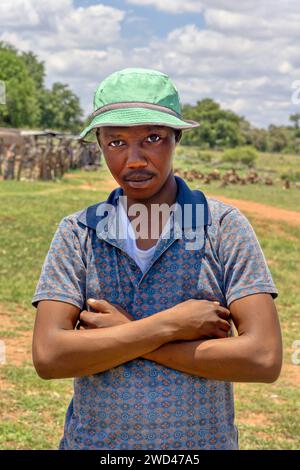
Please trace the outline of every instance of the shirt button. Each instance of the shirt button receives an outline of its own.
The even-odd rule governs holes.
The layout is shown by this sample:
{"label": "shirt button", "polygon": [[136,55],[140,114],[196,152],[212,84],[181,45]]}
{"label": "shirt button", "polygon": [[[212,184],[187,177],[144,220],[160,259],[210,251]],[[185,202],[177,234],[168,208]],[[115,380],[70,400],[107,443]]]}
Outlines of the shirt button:
{"label": "shirt button", "polygon": [[137,266],[133,264],[131,266],[133,271],[136,271],[137,270]]}

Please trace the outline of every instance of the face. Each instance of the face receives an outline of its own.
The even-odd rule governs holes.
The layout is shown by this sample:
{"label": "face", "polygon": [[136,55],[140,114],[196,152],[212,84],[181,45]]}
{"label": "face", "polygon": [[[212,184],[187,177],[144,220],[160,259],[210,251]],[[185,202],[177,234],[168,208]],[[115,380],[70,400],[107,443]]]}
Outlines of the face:
{"label": "face", "polygon": [[99,144],[102,150],[107,164],[114,178],[123,189],[125,194],[130,198],[138,200],[147,199],[159,192],[166,182],[172,171],[172,160],[176,144],[175,137],[175,133],[173,129],[165,126],[136,126],[132,127],[101,127],[98,131],[97,136]]}

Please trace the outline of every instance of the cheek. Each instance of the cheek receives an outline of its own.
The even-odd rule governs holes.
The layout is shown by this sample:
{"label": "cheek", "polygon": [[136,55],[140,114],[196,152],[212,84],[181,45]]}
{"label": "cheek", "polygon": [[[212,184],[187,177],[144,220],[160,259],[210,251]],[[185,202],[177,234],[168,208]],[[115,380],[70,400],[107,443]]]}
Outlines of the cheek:
{"label": "cheek", "polygon": [[173,159],[173,149],[170,148],[170,146],[165,146],[163,147],[162,147],[161,151],[151,156],[151,161],[153,165],[163,173],[164,172],[168,172],[171,167],[172,167]]}
{"label": "cheek", "polygon": [[110,171],[113,175],[117,175],[122,171],[124,164],[123,159],[115,155],[111,156],[107,154],[106,155],[104,154],[106,162],[107,165]]}

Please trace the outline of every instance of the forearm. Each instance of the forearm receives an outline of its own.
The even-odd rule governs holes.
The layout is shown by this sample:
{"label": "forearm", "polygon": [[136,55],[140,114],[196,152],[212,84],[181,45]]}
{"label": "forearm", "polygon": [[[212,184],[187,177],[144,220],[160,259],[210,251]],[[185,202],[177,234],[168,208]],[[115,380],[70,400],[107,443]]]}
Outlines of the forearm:
{"label": "forearm", "polygon": [[116,367],[121,364],[137,358],[158,348],[163,344],[172,341],[174,331],[172,325],[158,314],[144,319],[107,328],[80,330],[66,330],[60,329],[48,336],[43,346],[34,350],[35,362],[36,369],[41,377],[46,379],[57,378],[77,377],[99,373]]}
{"label": "forearm", "polygon": [[220,339],[201,340],[170,343],[166,344],[151,352],[143,356],[146,359],[151,360],[160,364],[189,374],[198,376],[213,380],[240,382],[271,382],[275,380],[273,367],[269,366],[263,351],[256,350],[252,339],[246,336],[231,337]]}

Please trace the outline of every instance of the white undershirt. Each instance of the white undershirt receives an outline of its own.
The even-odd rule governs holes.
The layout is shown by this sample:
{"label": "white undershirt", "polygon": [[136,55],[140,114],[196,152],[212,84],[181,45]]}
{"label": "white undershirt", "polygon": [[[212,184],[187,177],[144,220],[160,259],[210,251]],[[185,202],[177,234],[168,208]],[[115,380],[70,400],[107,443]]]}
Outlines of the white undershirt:
{"label": "white undershirt", "polygon": [[140,268],[143,273],[144,273],[153,256],[157,243],[152,247],[146,250],[143,250],[137,247],[136,242],[135,234],[122,203],[119,203],[120,215],[120,222],[122,226],[122,233],[129,235],[125,239],[125,249],[129,256],[134,259],[134,260]]}

